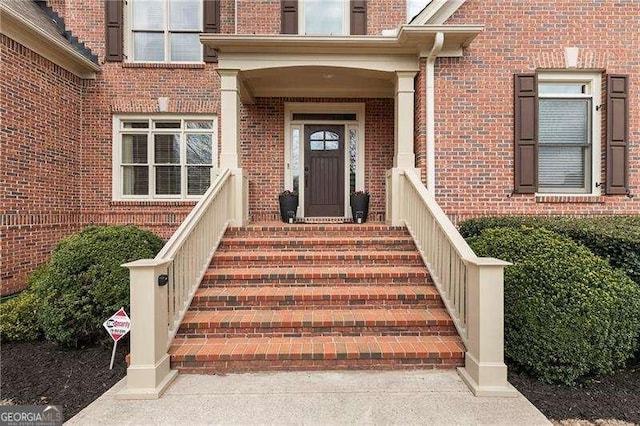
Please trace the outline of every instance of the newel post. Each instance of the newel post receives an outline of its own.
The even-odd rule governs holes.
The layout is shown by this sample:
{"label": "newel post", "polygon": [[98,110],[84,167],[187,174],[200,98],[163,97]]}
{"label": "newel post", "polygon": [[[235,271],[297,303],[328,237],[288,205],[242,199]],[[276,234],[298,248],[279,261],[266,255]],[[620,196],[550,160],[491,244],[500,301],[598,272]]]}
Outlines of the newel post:
{"label": "newel post", "polygon": [[149,259],[144,259],[122,265],[130,269],[130,302],[131,306],[130,361],[127,371],[126,386],[116,395],[121,399],[155,399],[160,396],[177,375],[177,371],[170,369],[170,358],[167,352],[168,346],[168,285],[159,285],[159,276],[167,274],[169,261],[160,261]]}
{"label": "newel post", "polygon": [[458,370],[462,378],[476,396],[517,396],[517,391],[507,382],[507,367],[504,361],[504,268],[511,264],[501,260],[490,258],[476,258],[468,263],[467,318],[468,348],[465,357],[465,367]]}

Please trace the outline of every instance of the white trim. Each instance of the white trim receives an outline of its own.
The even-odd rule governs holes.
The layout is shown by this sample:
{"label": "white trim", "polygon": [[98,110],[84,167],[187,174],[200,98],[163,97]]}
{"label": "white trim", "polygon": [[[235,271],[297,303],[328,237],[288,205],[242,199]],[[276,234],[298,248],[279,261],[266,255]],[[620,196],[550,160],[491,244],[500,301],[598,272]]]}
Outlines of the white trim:
{"label": "white trim", "polygon": [[355,129],[357,140],[356,169],[356,190],[365,190],[365,128],[365,103],[333,103],[329,102],[313,103],[286,102],[284,111],[285,153],[284,163],[285,167],[284,180],[284,189],[293,189],[293,183],[291,169],[291,146],[293,129],[298,128],[300,133],[299,156],[299,207],[298,216],[304,218],[304,124],[317,124],[318,120],[292,120],[292,113],[356,113],[356,121],[322,121],[322,124],[336,124],[344,126],[344,160],[345,174],[344,184],[345,188],[344,207],[344,218],[351,218],[349,199],[350,192],[349,171],[350,160],[349,153],[349,129]]}
{"label": "white trim", "polygon": [[[350,34],[350,0],[342,0],[343,11],[342,34],[323,34],[327,36],[332,36],[336,35],[345,36]],[[298,35],[306,35],[305,12],[305,4],[307,0],[298,0]],[[315,35],[321,35],[319,34],[312,34]]]}
{"label": "white trim", "polygon": [[591,99],[591,151],[590,155],[591,159],[591,185],[590,192],[583,193],[561,192],[536,192],[535,196],[580,196],[589,197],[601,195],[601,157],[602,151],[601,128],[601,119],[602,109],[595,109],[602,104],[601,94],[602,86],[602,74],[598,72],[585,72],[577,70],[561,70],[559,71],[546,71],[538,73],[538,83],[563,82],[584,83],[587,87],[588,93],[583,95],[539,95],[539,98],[565,98],[569,97],[579,99]]}
{"label": "white trim", "polygon": [[411,25],[443,25],[467,0],[432,0],[427,7],[424,8],[415,18]]}
{"label": "white trim", "polygon": [[[135,115],[121,114],[112,116],[112,201],[148,201],[152,202],[173,201],[185,201],[189,202],[200,199],[201,195],[187,195],[187,178],[186,147],[185,134],[211,134],[212,146],[211,182],[213,182],[218,170],[218,117],[214,115],[169,115],[161,114]],[[155,175],[154,171],[156,164],[153,158],[153,137],[147,137],[147,165],[149,169],[149,195],[122,195],[122,134],[150,134],[172,134],[179,133],[181,137],[180,151],[181,183],[181,193],[177,195],[155,195]],[[213,129],[186,129],[185,121],[213,121]],[[180,121],[180,129],[155,129],[151,123],[158,121]],[[123,122],[138,121],[149,121],[150,127],[141,129],[124,129]]]}

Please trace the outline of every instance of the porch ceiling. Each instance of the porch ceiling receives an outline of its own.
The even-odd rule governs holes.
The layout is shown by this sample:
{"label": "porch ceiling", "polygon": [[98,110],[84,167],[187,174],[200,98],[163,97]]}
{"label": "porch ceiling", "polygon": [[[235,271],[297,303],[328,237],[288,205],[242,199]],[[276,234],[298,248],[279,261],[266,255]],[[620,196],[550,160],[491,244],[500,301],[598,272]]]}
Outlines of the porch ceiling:
{"label": "porch ceiling", "polygon": [[395,74],[388,72],[375,71],[363,69],[317,66],[298,66],[294,67],[271,68],[245,71],[241,72],[240,78],[246,89],[253,97],[318,97],[389,98],[394,97]]}

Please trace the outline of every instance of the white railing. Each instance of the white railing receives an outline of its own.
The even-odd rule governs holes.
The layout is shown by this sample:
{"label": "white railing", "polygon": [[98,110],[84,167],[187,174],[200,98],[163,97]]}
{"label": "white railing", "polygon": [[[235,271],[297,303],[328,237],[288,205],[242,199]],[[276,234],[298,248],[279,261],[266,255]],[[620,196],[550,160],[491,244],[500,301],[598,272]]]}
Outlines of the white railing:
{"label": "white railing", "polygon": [[246,214],[246,179],[241,169],[230,170],[223,169],[207,191],[154,259],[143,259],[123,265],[130,268],[131,339],[130,362],[127,372],[127,385],[118,395],[123,398],[157,398],[174,378],[177,371],[171,371],[168,349],[177,331],[228,225],[232,222],[242,225]]}
{"label": "white railing", "polygon": [[503,272],[508,263],[497,259],[477,257],[413,170],[402,170],[388,175],[389,180],[388,187],[395,188],[396,196],[390,203],[396,203],[395,213],[408,228],[466,348],[465,365],[460,371],[462,377],[476,395],[497,396],[517,395],[507,381],[507,369],[504,363],[504,339]]}
{"label": "white railing", "polygon": [[176,333],[207,269],[231,218],[228,200],[231,184],[229,170],[223,170],[217,178],[155,258],[156,261],[168,262],[168,317],[169,321],[168,340],[169,346]]}

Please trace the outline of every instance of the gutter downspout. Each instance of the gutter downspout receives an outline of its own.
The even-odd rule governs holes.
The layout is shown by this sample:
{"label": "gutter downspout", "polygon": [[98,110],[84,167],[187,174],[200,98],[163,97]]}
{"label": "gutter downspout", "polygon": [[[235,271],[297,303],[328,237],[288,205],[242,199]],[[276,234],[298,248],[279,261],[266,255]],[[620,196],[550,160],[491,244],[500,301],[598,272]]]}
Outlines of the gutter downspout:
{"label": "gutter downspout", "polygon": [[432,196],[435,195],[435,101],[435,78],[434,74],[435,66],[435,61],[443,46],[444,40],[444,33],[438,32],[435,37],[434,43],[431,50],[427,56],[426,63],[425,81],[426,91],[425,95],[426,103],[426,186]]}
{"label": "gutter downspout", "polygon": [[238,0],[235,0],[234,11],[234,33],[237,34],[238,34]]}

